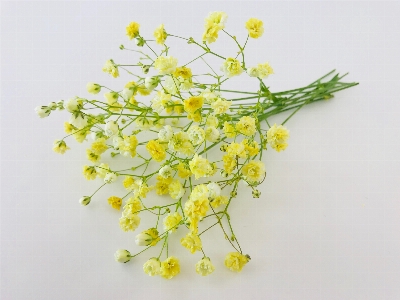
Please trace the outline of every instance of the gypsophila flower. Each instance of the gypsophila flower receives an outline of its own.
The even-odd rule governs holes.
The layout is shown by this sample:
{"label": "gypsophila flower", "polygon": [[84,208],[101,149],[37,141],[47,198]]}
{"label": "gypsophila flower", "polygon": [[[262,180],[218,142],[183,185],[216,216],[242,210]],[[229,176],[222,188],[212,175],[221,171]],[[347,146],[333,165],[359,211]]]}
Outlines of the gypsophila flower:
{"label": "gypsophila flower", "polygon": [[138,36],[139,34],[139,32],[140,24],[139,24],[135,22],[131,22],[126,28],[126,33],[130,40]]}
{"label": "gypsophila flower", "polygon": [[88,92],[92,94],[97,94],[101,91],[101,87],[100,85],[95,83],[90,82],[88,83],[87,83],[86,87]]}
{"label": "gypsophila flower", "polygon": [[168,257],[165,261],[161,262],[161,270],[160,272],[161,276],[167,279],[170,279],[174,277],[180,273],[180,267],[179,260],[175,257],[171,256],[173,257]]}
{"label": "gypsophila flower", "polygon": [[202,244],[201,240],[198,235],[192,232],[189,232],[186,236],[181,239],[181,244],[186,248],[192,253],[196,253],[194,252],[199,251],[202,249]]}
{"label": "gypsophila flower", "polygon": [[86,206],[90,203],[91,199],[91,197],[87,196],[85,196],[79,199],[79,203],[84,206]]}
{"label": "gypsophila flower", "polygon": [[263,23],[261,20],[255,18],[251,18],[246,22],[245,27],[248,31],[250,37],[252,38],[256,38],[256,39],[262,36],[263,32],[264,32]]}
{"label": "gypsophila flower", "polygon": [[206,276],[214,272],[215,268],[208,257],[205,257],[196,263],[195,267],[196,271],[199,275]]}
{"label": "gypsophila flower", "polygon": [[115,78],[117,78],[119,75],[118,67],[117,67],[112,59],[109,60],[108,59],[102,69],[104,73],[105,72],[108,73],[114,77]]}
{"label": "gypsophila flower", "polygon": [[164,167],[160,168],[159,172],[160,176],[161,176],[166,179],[167,178],[171,177],[173,170],[169,165],[165,165]]}
{"label": "gypsophila flower", "polygon": [[165,31],[164,24],[161,24],[154,32],[154,34],[153,34],[155,38],[157,43],[161,45],[163,45],[164,44],[166,39],[167,39],[167,32]]}
{"label": "gypsophila flower", "polygon": [[117,177],[117,175],[113,172],[110,172],[106,173],[106,174],[104,178],[104,182],[110,184],[108,183],[112,183],[116,181]]}
{"label": "gypsophila flower", "polygon": [[178,60],[175,58],[171,56],[158,56],[154,63],[154,67],[158,70],[160,75],[170,74],[174,72],[177,66]]}
{"label": "gypsophila flower", "polygon": [[152,276],[159,275],[161,272],[161,263],[159,259],[154,257],[150,259],[143,265],[143,269],[146,274],[150,276]]}
{"label": "gypsophila flower", "polygon": [[223,71],[228,78],[240,75],[243,71],[243,70],[240,63],[237,59],[229,57],[225,60],[225,61],[221,67],[221,71]]}
{"label": "gypsophila flower", "polygon": [[114,256],[116,261],[121,263],[125,263],[130,261],[131,256],[129,251],[128,250],[120,249],[116,251]]}
{"label": "gypsophila flower", "polygon": [[249,257],[241,254],[242,253],[236,252],[231,252],[227,254],[225,258],[225,266],[232,271],[239,272],[243,269],[243,268],[249,261]]}

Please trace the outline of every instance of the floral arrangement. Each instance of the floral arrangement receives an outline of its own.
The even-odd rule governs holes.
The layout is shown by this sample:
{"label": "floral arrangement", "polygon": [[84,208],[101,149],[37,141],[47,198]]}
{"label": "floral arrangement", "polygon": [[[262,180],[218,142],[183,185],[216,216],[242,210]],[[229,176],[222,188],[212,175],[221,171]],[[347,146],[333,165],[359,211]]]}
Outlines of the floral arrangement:
{"label": "floral arrangement", "polygon": [[[123,249],[115,251],[115,260],[124,263],[153,247],[160,247],[159,257],[152,257],[143,266],[144,272],[150,276],[159,275],[169,280],[180,273],[180,264],[177,256],[170,256],[168,249],[170,238],[177,230],[183,229],[188,233],[180,241],[181,245],[192,253],[200,252],[200,259],[194,267],[197,273],[203,276],[213,273],[215,267],[203,248],[202,241],[206,236],[207,231],[216,226],[222,230],[222,235],[234,250],[227,254],[224,263],[228,269],[238,272],[250,261],[250,256],[243,251],[235,234],[229,212],[233,202],[242,200],[236,197],[240,182],[245,183],[254,198],[259,198],[261,194],[257,187],[266,179],[266,169],[262,159],[263,154],[268,148],[278,152],[285,150],[288,146],[289,130],[283,125],[304,105],[332,98],[333,93],[358,84],[341,82],[343,77],[333,71],[304,87],[281,92],[271,92],[263,81],[274,72],[268,61],[248,68],[245,61],[245,50],[250,40],[260,38],[264,31],[263,22],[255,18],[249,19],[244,26],[247,31],[247,37],[243,43],[225,30],[227,15],[223,12],[212,12],[206,17],[202,42],[171,34],[161,24],[154,32],[154,39],[147,39],[140,34],[140,25],[134,21],[125,28],[129,40],[135,39],[137,48],[132,50],[121,45],[121,50],[134,52],[140,56],[135,64],[122,64],[111,59],[106,62],[102,70],[116,79],[122,70],[136,78],[117,91],[97,83],[87,83],[87,91],[95,96],[106,89],[103,100],[94,100],[78,97],[37,107],[36,112],[42,118],[49,116],[53,111],[66,109],[71,115],[69,121],[64,123],[66,136],[54,142],[53,151],[63,154],[70,149],[66,141],[71,136],[81,143],[91,136],[92,142],[86,153],[90,164],[83,166],[83,175],[88,180],[100,179],[100,187],[90,195],[81,198],[80,203],[85,206],[95,199],[96,192],[121,178],[127,194],[109,196],[108,202],[112,209],[120,211],[119,224],[123,232],[135,231],[146,213],[154,219],[154,227],[147,229],[136,235],[136,244],[143,249],[135,254]],[[167,43],[174,39],[183,39],[189,44],[202,49],[202,54],[183,65],[178,63],[178,59],[170,55]],[[236,76],[250,76],[259,83],[259,89],[253,92],[224,89],[224,83]],[[210,45],[217,41],[219,34],[226,34],[238,48],[238,52],[229,58],[213,52]],[[268,117],[289,110],[293,112],[280,124],[269,124]],[[195,62],[205,63],[211,72],[205,74],[196,74]],[[219,69],[214,68],[204,59],[210,55],[220,59]],[[124,160],[124,169],[119,169],[111,165],[112,160],[119,157]],[[157,199],[155,206],[152,193],[165,196],[166,200]],[[140,75],[130,72],[131,67],[139,71]],[[213,220],[210,225],[204,226],[206,220]]]}

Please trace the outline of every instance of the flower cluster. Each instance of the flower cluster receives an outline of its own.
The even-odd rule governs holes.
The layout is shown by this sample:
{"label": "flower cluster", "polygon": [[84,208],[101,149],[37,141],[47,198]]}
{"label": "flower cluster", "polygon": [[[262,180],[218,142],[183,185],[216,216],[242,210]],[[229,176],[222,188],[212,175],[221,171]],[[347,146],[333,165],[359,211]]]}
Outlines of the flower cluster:
{"label": "flower cluster", "polygon": [[[97,83],[87,83],[87,92],[97,98],[74,97],[66,101],[52,102],[46,106],[40,106],[35,109],[40,118],[48,117],[55,110],[66,110],[71,116],[64,124],[65,137],[54,142],[53,151],[63,154],[70,149],[65,139],[72,136],[78,142],[91,141],[85,153],[89,163],[82,168],[83,177],[89,180],[100,180],[101,186],[89,196],[82,197],[79,201],[84,207],[90,204],[98,190],[106,186],[121,183],[126,191],[126,195],[110,195],[107,201],[111,208],[119,211],[119,226],[124,232],[135,231],[141,226],[141,218],[147,213],[154,218],[154,224],[149,228],[144,228],[136,237],[137,246],[146,248],[133,255],[129,250],[120,249],[115,254],[115,261],[125,263],[151,247],[160,247],[159,257],[150,257],[143,267],[144,272],[150,276],[160,275],[168,280],[180,274],[180,262],[176,256],[170,256],[168,251],[169,237],[179,230],[185,230],[186,234],[179,243],[191,253],[200,253],[200,259],[195,266],[195,271],[203,276],[213,273],[215,268],[202,243],[207,231],[219,227],[224,237],[234,250],[226,255],[224,264],[231,271],[240,272],[250,260],[250,256],[244,253],[234,232],[229,211],[239,199],[238,191],[241,184],[247,187],[253,198],[259,198],[262,193],[256,188],[268,176],[261,156],[268,148],[280,152],[288,147],[289,130],[283,125],[302,107],[313,102],[331,98],[333,92],[355,85],[355,83],[343,83],[338,75],[326,82],[321,81],[333,72],[305,87],[272,94],[263,81],[274,72],[269,62],[259,63],[253,67],[246,67],[244,51],[250,39],[257,39],[264,34],[263,22],[255,18],[249,19],[243,26],[247,35],[243,43],[225,30],[228,15],[223,12],[212,12],[206,17],[202,42],[169,33],[163,23],[154,30],[154,40],[142,37],[139,23],[133,22],[126,27],[127,38],[136,41],[136,49],[120,46],[120,50],[128,50],[140,55],[133,64],[122,64],[109,58],[101,70],[116,79],[122,73],[132,74],[129,68],[138,68],[134,78],[116,90]],[[173,38],[184,39],[188,44],[197,46],[204,53],[189,62],[182,62],[170,54],[167,44]],[[248,76],[259,82],[259,91],[239,91],[226,88],[224,83],[238,76]],[[209,45],[217,40],[224,33],[238,48],[238,52],[225,57],[214,52]],[[281,124],[271,124],[267,121],[272,115],[294,110]],[[221,60],[218,73],[206,61],[207,56],[215,56]],[[198,74],[195,62],[204,62],[210,69],[209,74]],[[118,156],[126,160],[125,168],[121,169],[113,166],[113,159]],[[157,205],[151,205],[149,200],[156,195],[166,198]],[[103,99],[97,96],[105,89]],[[150,49],[151,53],[145,53],[143,49]],[[159,259],[165,254],[165,260]]]}

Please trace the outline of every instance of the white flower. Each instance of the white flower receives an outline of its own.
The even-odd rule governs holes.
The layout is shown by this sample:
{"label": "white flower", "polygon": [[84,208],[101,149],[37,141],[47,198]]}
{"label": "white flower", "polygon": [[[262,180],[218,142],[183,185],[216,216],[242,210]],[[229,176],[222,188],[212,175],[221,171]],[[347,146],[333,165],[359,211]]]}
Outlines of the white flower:
{"label": "white flower", "polygon": [[124,98],[127,102],[133,95],[133,90],[129,88],[124,88],[120,94],[122,98]]}
{"label": "white flower", "polygon": [[163,177],[163,178],[167,178],[172,176],[173,169],[168,165],[165,166],[159,169],[159,175]]}
{"label": "white flower", "polygon": [[92,94],[98,94],[100,92],[101,88],[101,86],[100,85],[95,83],[90,82],[88,83],[87,83],[86,87],[88,92]]}
{"label": "white flower", "polygon": [[117,122],[112,120],[108,120],[106,124],[104,130],[106,135],[108,136],[112,136],[118,133],[119,129]]}
{"label": "white flower", "polygon": [[146,89],[151,90],[153,90],[158,86],[159,82],[159,78],[155,76],[153,77],[146,77],[145,80],[145,85]]}
{"label": "white flower", "polygon": [[158,91],[156,95],[151,101],[152,104],[151,105],[152,109],[158,112],[159,113],[161,113],[165,107],[166,104],[171,100],[171,96],[170,94],[166,94],[162,91]]}
{"label": "white flower", "polygon": [[107,183],[112,183],[116,181],[117,177],[117,175],[115,173],[111,172],[107,172],[104,178],[104,182]]}
{"label": "white flower", "polygon": [[35,109],[35,111],[40,118],[44,118],[48,116],[49,115],[51,110],[46,106],[37,106]]}
{"label": "white flower", "polygon": [[120,249],[116,251],[114,255],[116,261],[121,263],[125,263],[130,261],[131,257],[130,252],[128,250]]}
{"label": "white flower", "polygon": [[163,85],[163,86],[168,93],[171,94],[177,94],[177,92],[180,88],[180,82],[178,79],[171,77],[167,77],[164,82]]}
{"label": "white flower", "polygon": [[219,139],[220,133],[215,127],[211,126],[209,127],[207,127],[205,131],[205,136],[206,140],[211,142],[215,142]]}
{"label": "white flower", "polygon": [[209,197],[210,199],[214,199],[219,196],[220,196],[221,190],[220,186],[216,183],[214,182],[212,182],[208,184],[207,187],[209,191]]}
{"label": "white flower", "polygon": [[214,102],[220,98],[220,93],[215,91],[211,92],[210,89],[206,88],[201,94],[201,95],[204,99],[205,103],[210,104]]}
{"label": "white flower", "polygon": [[247,71],[248,75],[251,77],[259,77],[259,73],[257,67],[250,67],[252,68],[248,68]]}
{"label": "white flower", "polygon": [[86,117],[80,113],[76,114],[72,114],[70,118],[69,123],[70,123],[77,128],[80,129],[84,128],[88,123]]}
{"label": "white flower", "polygon": [[154,67],[158,70],[160,75],[170,74],[174,72],[177,66],[178,62],[179,61],[175,58],[171,56],[158,56],[154,63]]}
{"label": "white flower", "polygon": [[218,127],[219,121],[217,117],[213,115],[209,115],[207,118],[206,123],[207,126],[215,127],[216,129],[217,125]]}
{"label": "white flower", "polygon": [[159,131],[158,135],[158,139],[162,142],[168,142],[172,138],[174,133],[172,127],[170,125],[166,125]]}
{"label": "white flower", "polygon": [[116,150],[119,150],[119,146],[123,140],[121,137],[117,136],[116,135],[113,139],[113,145]]}
{"label": "white flower", "polygon": [[189,138],[193,145],[198,145],[202,143],[204,141],[205,137],[205,133],[203,129],[196,125],[194,125],[189,128],[188,133]]}
{"label": "white flower", "polygon": [[52,110],[55,110],[57,107],[57,103],[55,102],[51,102],[48,104],[48,108]]}
{"label": "white flower", "polygon": [[143,268],[144,272],[150,276],[160,275],[158,274],[160,274],[161,264],[161,263],[158,258],[154,258],[154,257],[150,259],[143,265]]}
{"label": "white flower", "polygon": [[88,205],[90,203],[91,199],[91,197],[87,196],[85,196],[79,199],[79,203],[84,206]]}
{"label": "white flower", "polygon": [[71,98],[68,100],[64,102],[64,107],[67,111],[72,113],[73,112],[77,110],[80,103],[81,102],[78,97],[74,97],[76,98]]}

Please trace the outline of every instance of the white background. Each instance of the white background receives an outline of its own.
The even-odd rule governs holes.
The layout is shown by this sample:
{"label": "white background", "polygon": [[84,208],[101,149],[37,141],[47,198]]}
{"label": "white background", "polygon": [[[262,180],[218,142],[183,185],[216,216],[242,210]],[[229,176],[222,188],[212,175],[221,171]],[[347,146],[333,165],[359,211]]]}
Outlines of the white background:
{"label": "white background", "polygon": [[[1,18],[1,299],[206,299],[400,299],[400,138],[399,69],[400,5],[395,2],[142,2],[12,2],[2,2]],[[243,41],[246,34],[244,23],[250,16],[262,19],[265,25],[264,37],[248,43],[248,64],[270,61],[276,73],[266,81],[273,92],[303,86],[335,68],[342,73],[349,72],[348,81],[360,82],[359,86],[338,93],[334,99],[305,107],[287,123],[291,135],[289,148],[282,153],[268,152],[265,158],[267,178],[261,188],[261,199],[252,199],[248,190],[242,191],[232,207],[233,224],[244,251],[253,258],[239,275],[224,268],[223,258],[231,249],[216,226],[204,240],[204,247],[217,269],[211,276],[203,278],[195,273],[194,264],[202,257],[198,254],[192,255],[177,242],[184,232],[177,233],[170,251],[182,261],[181,274],[172,280],[148,277],[141,269],[143,263],[157,252],[145,253],[127,264],[117,264],[112,257],[116,249],[125,248],[134,253],[139,251],[133,240],[137,232],[146,228],[146,220],[136,232],[123,233],[118,227],[119,213],[110,208],[105,199],[120,190],[119,185],[101,191],[87,208],[78,205],[78,199],[94,190],[100,182],[86,182],[81,173],[82,165],[86,164],[84,146],[70,140],[72,150],[61,156],[51,151],[53,140],[63,137],[63,122],[69,118],[65,112],[52,114],[48,119],[38,119],[33,107],[76,96],[89,97],[84,87],[88,80],[119,88],[131,78],[126,74],[115,80],[100,70],[109,57],[124,63],[137,63],[137,55],[119,50],[119,44],[134,47],[125,35],[125,27],[132,21],[140,22],[142,34],[148,37],[160,23],[164,23],[168,32],[201,39],[203,20],[209,11],[220,11],[228,13],[227,30]],[[196,56],[193,46],[170,39],[171,53],[182,63]],[[234,45],[223,36],[214,46],[224,54],[234,53]],[[251,90],[255,88],[244,76],[236,82],[238,88]],[[279,116],[271,121],[281,122],[285,116]]]}

